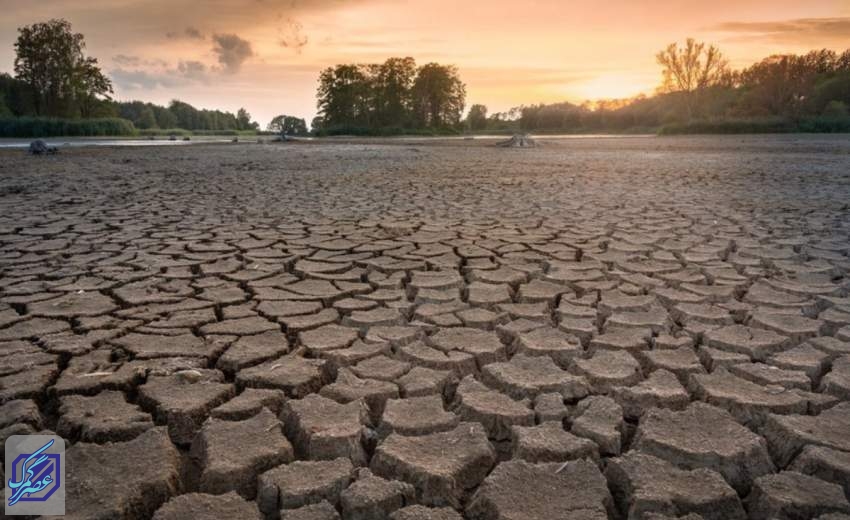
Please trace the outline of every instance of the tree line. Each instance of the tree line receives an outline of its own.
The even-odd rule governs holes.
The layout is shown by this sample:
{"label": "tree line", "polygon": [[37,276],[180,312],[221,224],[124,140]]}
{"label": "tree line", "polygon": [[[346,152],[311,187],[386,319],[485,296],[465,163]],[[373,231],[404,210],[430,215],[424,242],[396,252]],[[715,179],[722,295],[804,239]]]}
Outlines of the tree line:
{"label": "tree line", "polygon": [[327,68],[320,73],[317,95],[317,103],[319,114],[312,122],[314,132],[325,134],[353,133],[360,134],[395,133],[405,131],[439,131],[458,128],[461,123],[465,103],[466,89],[455,66],[432,63],[418,66],[412,57],[393,57],[380,64],[342,64]]}
{"label": "tree line", "polygon": [[[254,131],[260,129],[243,107],[235,113],[218,110],[199,109],[176,99],[167,106],[138,101],[120,102],[112,99],[113,89],[111,81],[99,68],[97,59],[85,55],[85,43],[83,34],[75,33],[67,20],[55,19],[20,28],[15,45],[14,77],[8,74],[0,74],[0,117],[21,119],[3,124],[7,132],[26,133],[28,127],[42,132],[54,128],[61,128],[67,131],[99,133],[103,131],[166,130],[177,129],[214,132],[227,131]],[[43,118],[62,120],[102,120],[96,124],[34,121]],[[116,118],[128,121],[133,125],[108,121]]]}
{"label": "tree line", "polygon": [[662,69],[661,83],[654,96],[641,95],[627,99],[602,100],[577,104],[566,102],[518,106],[504,113],[489,114],[484,105],[473,105],[465,121],[466,127],[476,131],[533,131],[556,132],[654,131],[660,128],[675,132],[844,131],[850,131],[850,48],[840,54],[829,49],[816,50],[803,54],[773,55],[740,70],[732,70],[719,48],[689,39],[682,45],[671,44],[655,56]]}

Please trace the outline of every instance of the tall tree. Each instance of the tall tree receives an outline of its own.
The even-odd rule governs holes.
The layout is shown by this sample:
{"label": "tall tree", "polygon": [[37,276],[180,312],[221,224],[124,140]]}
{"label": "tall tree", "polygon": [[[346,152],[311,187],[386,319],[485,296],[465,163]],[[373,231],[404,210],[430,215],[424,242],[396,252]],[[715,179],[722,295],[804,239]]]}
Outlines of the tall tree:
{"label": "tall tree", "polygon": [[414,59],[410,57],[403,58],[389,58],[382,64],[372,68],[373,73],[371,82],[374,93],[373,101],[375,110],[375,123],[380,126],[403,126],[407,124],[410,110],[410,95],[416,74],[416,64]]}
{"label": "tall tree", "polygon": [[84,56],[85,43],[83,35],[72,31],[70,23],[61,19],[54,19],[44,23],[38,23],[20,28],[18,38],[15,44],[16,55],[14,66],[16,77],[28,83],[35,93],[35,111],[37,115],[66,115],[75,109],[84,115],[90,112],[98,97],[107,97],[112,91],[111,81],[104,76],[97,65],[97,59]]}
{"label": "tall tree", "polygon": [[488,111],[486,106],[481,104],[473,104],[470,108],[467,118],[467,121],[470,129],[476,131],[485,129],[487,125],[487,113]]}
{"label": "tall tree", "polygon": [[448,126],[457,125],[460,121],[465,102],[465,85],[460,79],[456,67],[441,65],[437,63],[429,63],[419,68],[412,90],[412,104],[414,117],[421,127],[440,128]]}
{"label": "tall tree", "polygon": [[692,117],[695,103],[701,90],[721,83],[728,75],[728,62],[714,45],[707,46],[703,43],[699,43],[689,37],[682,48],[673,42],[655,56],[657,63],[662,66],[662,84],[659,89],[663,92],[679,92],[683,94],[685,101],[688,120]]}
{"label": "tall tree", "polygon": [[368,73],[368,68],[360,65],[347,64],[328,68],[322,71],[320,75],[317,97],[317,106],[326,126],[330,127],[341,126],[369,126],[370,115],[371,85]]}
{"label": "tall tree", "polygon": [[259,124],[252,121],[251,115],[244,108],[240,108],[237,113],[236,117],[237,127],[238,130],[256,130],[259,128]]}

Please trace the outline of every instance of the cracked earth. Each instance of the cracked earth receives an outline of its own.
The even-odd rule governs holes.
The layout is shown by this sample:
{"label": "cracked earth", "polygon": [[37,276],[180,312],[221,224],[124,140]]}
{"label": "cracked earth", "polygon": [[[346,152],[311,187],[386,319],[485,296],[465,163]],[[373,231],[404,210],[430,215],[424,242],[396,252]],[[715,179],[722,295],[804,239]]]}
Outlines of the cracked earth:
{"label": "cracked earth", "polygon": [[16,434],[56,432],[67,442],[67,519],[124,519],[451,520],[542,519],[850,519],[850,143],[844,137],[552,139],[533,151],[494,149],[478,142],[400,141],[67,150],[55,157],[31,158],[17,152],[0,152],[0,438]]}

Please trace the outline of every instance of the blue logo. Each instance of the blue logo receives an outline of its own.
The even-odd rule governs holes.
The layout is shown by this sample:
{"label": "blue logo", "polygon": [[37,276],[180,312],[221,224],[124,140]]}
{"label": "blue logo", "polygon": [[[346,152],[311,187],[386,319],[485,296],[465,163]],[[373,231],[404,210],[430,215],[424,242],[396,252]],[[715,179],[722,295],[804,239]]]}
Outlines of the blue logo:
{"label": "blue logo", "polygon": [[58,435],[13,435],[7,438],[5,445],[4,477],[5,496],[4,511],[6,515],[38,516],[43,515],[65,515],[65,441]]}
{"label": "blue logo", "polygon": [[45,502],[60,487],[61,463],[60,454],[45,454],[43,453],[55,443],[53,439],[31,454],[20,454],[12,463],[12,474],[7,486],[12,490],[13,494],[8,500],[8,505],[13,506],[20,501],[33,502]]}

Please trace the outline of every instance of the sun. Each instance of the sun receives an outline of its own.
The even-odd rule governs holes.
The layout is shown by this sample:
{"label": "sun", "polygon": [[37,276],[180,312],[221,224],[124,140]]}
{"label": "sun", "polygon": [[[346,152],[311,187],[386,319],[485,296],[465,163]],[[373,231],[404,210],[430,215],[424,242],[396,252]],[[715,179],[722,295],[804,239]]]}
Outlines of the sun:
{"label": "sun", "polygon": [[638,74],[616,73],[605,73],[576,85],[573,90],[580,98],[589,100],[630,98],[642,93],[650,93],[655,85],[646,77]]}

